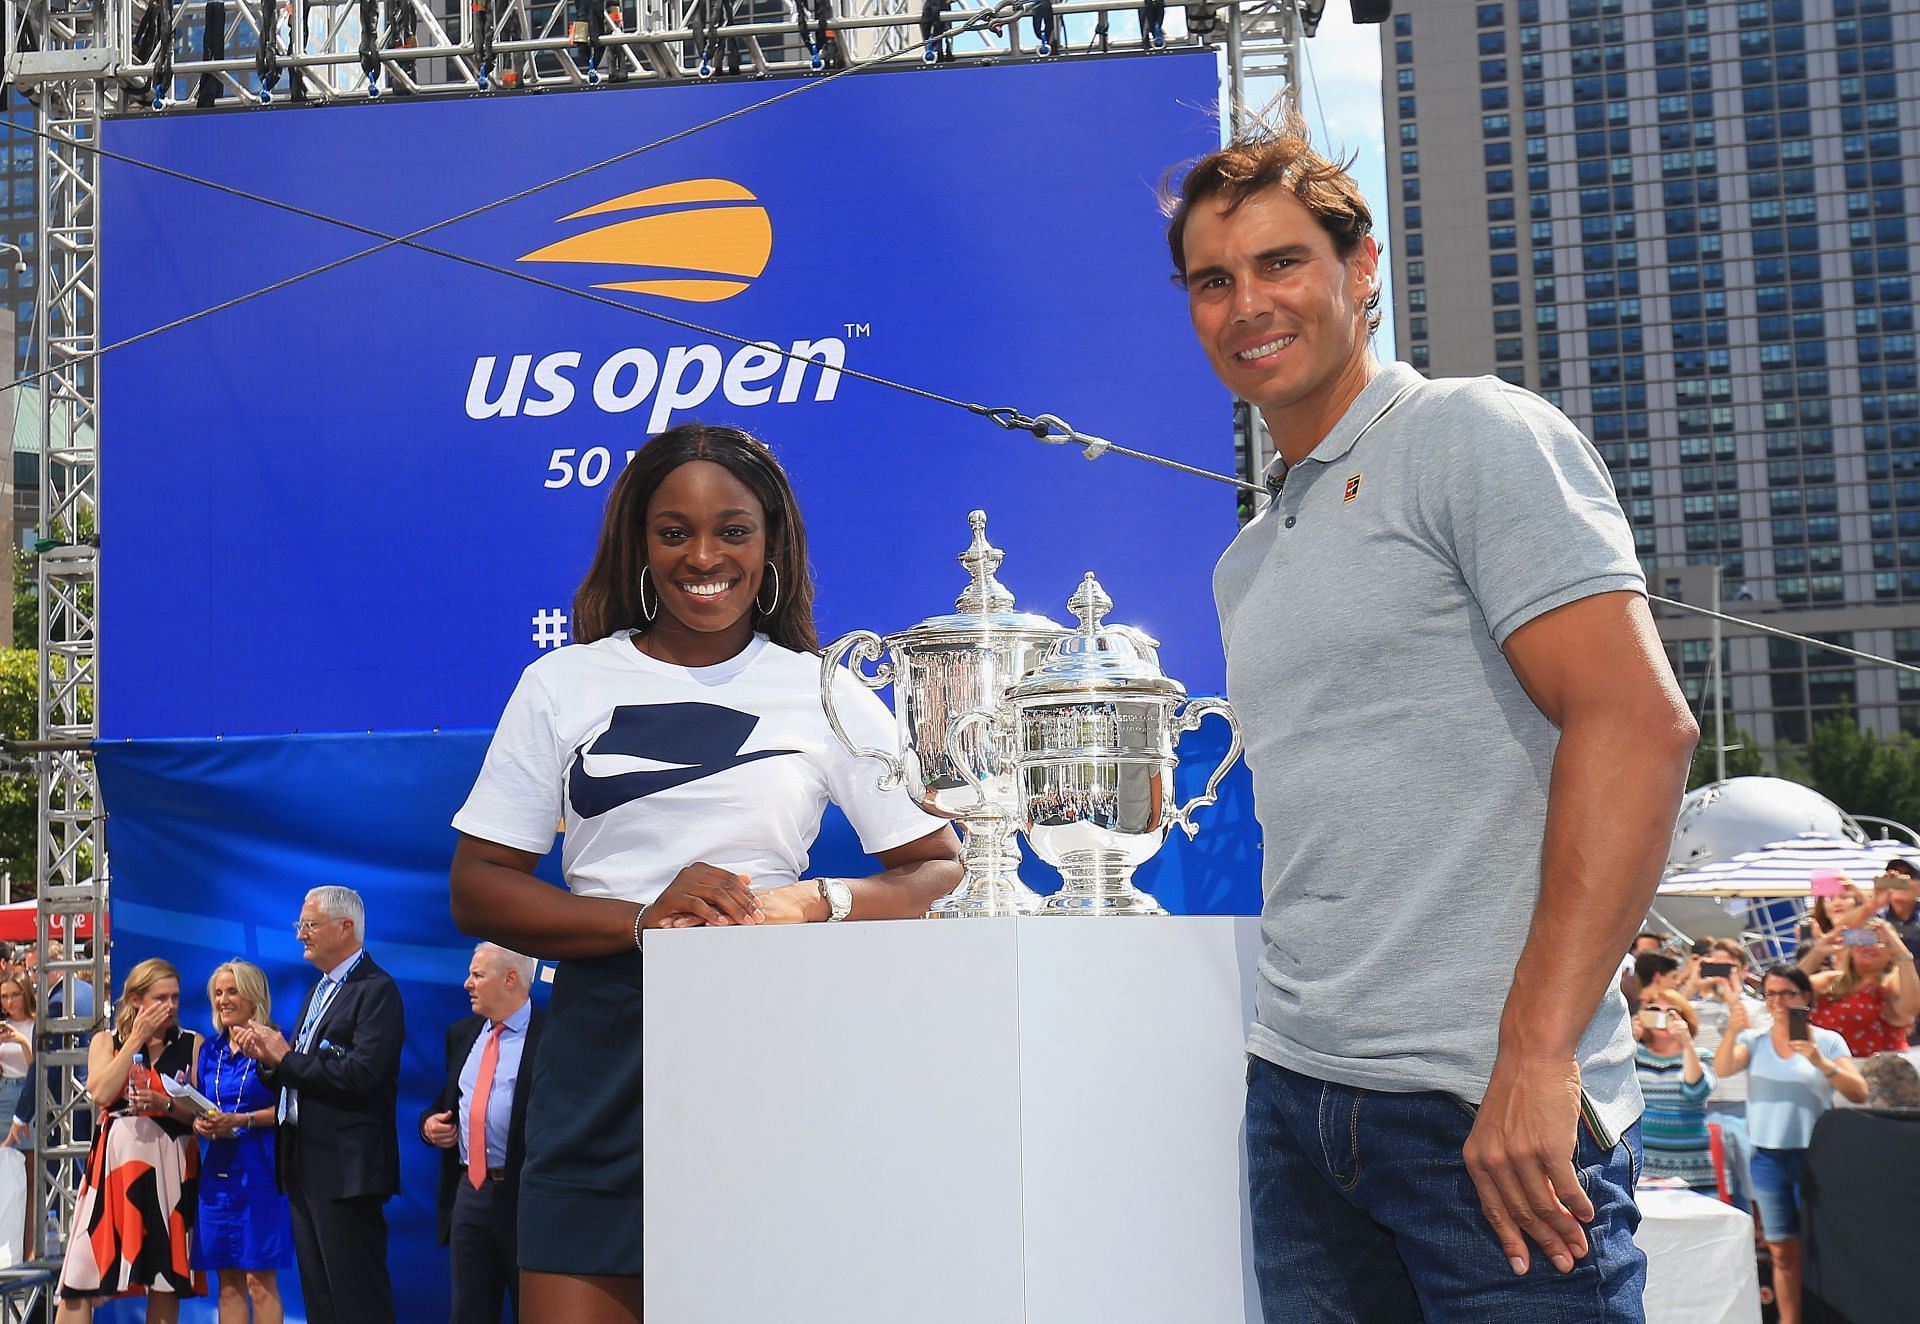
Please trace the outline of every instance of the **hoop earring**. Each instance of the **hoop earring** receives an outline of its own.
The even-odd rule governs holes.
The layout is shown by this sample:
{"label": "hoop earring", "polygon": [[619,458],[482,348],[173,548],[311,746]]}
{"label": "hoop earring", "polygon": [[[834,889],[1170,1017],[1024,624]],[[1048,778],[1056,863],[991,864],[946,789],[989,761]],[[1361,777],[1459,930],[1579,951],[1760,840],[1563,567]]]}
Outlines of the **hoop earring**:
{"label": "hoop earring", "polygon": [[639,592],[641,614],[646,621],[651,622],[656,619],[658,612],[657,592],[651,611],[649,610],[647,598],[647,590],[650,580],[648,567],[643,566]]}
{"label": "hoop earring", "polygon": [[774,595],[772,604],[762,607],[756,594],[755,607],[764,616],[770,616],[779,605],[781,589],[778,566],[770,560],[766,563],[773,576]]}

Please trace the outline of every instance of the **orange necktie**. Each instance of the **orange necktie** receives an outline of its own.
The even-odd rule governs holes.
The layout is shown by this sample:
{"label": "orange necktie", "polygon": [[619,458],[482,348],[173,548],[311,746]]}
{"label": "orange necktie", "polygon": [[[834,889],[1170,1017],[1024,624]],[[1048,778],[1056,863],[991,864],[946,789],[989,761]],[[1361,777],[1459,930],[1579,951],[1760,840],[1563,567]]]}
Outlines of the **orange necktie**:
{"label": "orange necktie", "polygon": [[479,1065],[474,1092],[469,1111],[467,1172],[470,1183],[477,1190],[484,1185],[487,1175],[486,1114],[499,1055],[499,1042],[505,1022],[497,1022],[493,1026]]}

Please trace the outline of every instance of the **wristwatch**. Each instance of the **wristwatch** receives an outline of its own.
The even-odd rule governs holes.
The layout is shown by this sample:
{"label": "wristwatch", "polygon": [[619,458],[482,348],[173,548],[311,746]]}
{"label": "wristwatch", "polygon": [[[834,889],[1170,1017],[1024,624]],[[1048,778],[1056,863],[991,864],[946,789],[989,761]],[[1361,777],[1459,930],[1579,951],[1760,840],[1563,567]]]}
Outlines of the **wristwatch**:
{"label": "wristwatch", "polygon": [[828,922],[838,922],[846,919],[850,913],[853,899],[851,888],[845,880],[825,877],[818,879],[819,894],[829,907]]}

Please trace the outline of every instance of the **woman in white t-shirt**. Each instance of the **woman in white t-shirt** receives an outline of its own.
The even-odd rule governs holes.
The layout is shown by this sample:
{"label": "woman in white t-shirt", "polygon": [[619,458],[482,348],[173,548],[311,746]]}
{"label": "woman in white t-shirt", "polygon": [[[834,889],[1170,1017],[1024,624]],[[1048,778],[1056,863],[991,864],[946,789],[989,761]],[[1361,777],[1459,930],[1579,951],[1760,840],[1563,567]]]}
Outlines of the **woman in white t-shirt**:
{"label": "woman in white t-shirt", "polygon": [[[525,670],[506,707],[471,796],[452,822],[462,834],[451,869],[452,912],[461,929],[519,952],[559,960],[549,1016],[534,1060],[518,1223],[523,1317],[585,1323],[637,1320],[641,1312],[640,939],[645,928],[913,917],[960,881],[952,828],[922,813],[901,790],[878,790],[878,765],[849,757],[825,723],[803,524],[787,477],[764,445],[734,429],[687,424],[658,435],[637,453],[612,489],[592,566],[574,598],[574,645],[544,655]],[[883,871],[858,880],[803,877],[828,799],[840,806]],[[857,744],[892,748],[898,739],[885,705],[848,675],[835,702]],[[532,877],[562,823],[564,892]]]}
{"label": "woman in white t-shirt", "polygon": [[1755,1209],[1773,1257],[1775,1291],[1781,1324],[1797,1324],[1800,1319],[1800,1241],[1801,1166],[1816,1122],[1837,1092],[1854,1104],[1866,1101],[1867,1087],[1852,1059],[1845,1040],[1833,1031],[1809,1026],[1806,1038],[1791,1038],[1795,1011],[1806,1011],[1812,1000],[1811,980],[1800,967],[1782,962],[1766,970],[1761,990],[1773,1023],[1767,1028],[1751,1029],[1743,1002],[1730,1003],[1726,1032],[1715,1052],[1715,1071],[1723,1077],[1748,1071],[1748,1131],[1753,1147],[1751,1166]]}
{"label": "woman in white t-shirt", "polygon": [[21,976],[8,975],[0,979],[0,1118],[10,1121],[27,1081],[34,1055],[36,1005],[31,984]]}

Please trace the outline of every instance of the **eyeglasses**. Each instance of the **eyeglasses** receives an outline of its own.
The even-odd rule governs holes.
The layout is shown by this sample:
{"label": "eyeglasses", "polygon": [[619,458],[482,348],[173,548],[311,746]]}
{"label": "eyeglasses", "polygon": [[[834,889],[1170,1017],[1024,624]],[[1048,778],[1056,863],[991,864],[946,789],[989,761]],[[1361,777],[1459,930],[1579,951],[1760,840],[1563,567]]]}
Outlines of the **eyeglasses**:
{"label": "eyeglasses", "polygon": [[293,923],[292,927],[297,936],[304,937],[323,925],[333,921],[329,919],[311,920],[302,919]]}

